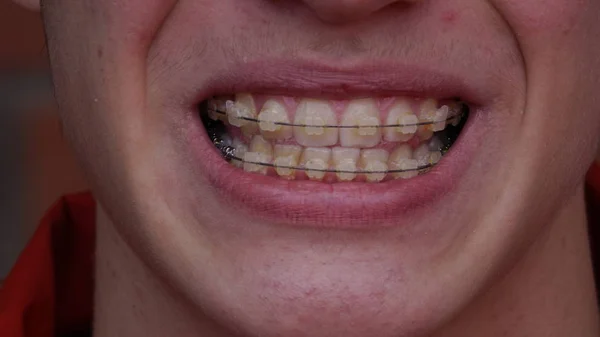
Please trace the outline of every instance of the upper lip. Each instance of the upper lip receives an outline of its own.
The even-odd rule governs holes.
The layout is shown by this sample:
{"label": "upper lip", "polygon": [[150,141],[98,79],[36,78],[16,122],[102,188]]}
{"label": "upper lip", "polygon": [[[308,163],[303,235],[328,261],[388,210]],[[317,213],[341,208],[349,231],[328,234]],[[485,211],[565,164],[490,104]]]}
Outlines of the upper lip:
{"label": "upper lip", "polygon": [[457,71],[453,72],[430,68],[423,65],[393,61],[371,60],[348,62],[326,62],[307,59],[290,61],[283,59],[264,59],[260,60],[234,63],[217,72],[204,83],[204,88],[194,99],[196,103],[214,95],[226,95],[243,92],[259,93],[317,98],[344,99],[379,96],[408,96],[447,99],[457,98],[472,106],[478,106],[493,99],[494,90],[489,90],[489,83],[484,83],[481,77],[474,76],[470,79],[467,72]]}

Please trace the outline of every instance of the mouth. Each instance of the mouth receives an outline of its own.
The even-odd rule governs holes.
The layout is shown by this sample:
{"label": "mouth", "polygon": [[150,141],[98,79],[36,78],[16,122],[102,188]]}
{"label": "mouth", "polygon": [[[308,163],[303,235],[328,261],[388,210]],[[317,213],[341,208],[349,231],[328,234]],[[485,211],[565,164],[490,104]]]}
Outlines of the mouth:
{"label": "mouth", "polygon": [[354,182],[381,183],[392,180],[407,180],[430,172],[450,150],[460,134],[468,118],[470,107],[459,99],[414,98],[410,97],[363,98],[348,100],[331,100],[242,93],[230,96],[214,97],[200,104],[200,116],[209,137],[215,147],[226,161],[249,174],[258,174],[286,180],[311,180],[330,184]]}
{"label": "mouth", "polygon": [[453,194],[459,194],[462,179],[470,169],[489,130],[488,112],[483,104],[494,100],[494,92],[488,83],[470,76],[471,86],[465,85],[466,80],[453,74],[442,74],[412,67],[373,68],[368,71],[354,67],[342,69],[309,65],[292,67],[287,63],[272,63],[238,66],[208,84],[202,96],[196,99],[194,111],[196,123],[189,138],[197,152],[195,161],[224,211],[263,223],[334,229],[372,229],[392,227],[408,227],[440,212],[450,212],[445,205],[453,204]]}

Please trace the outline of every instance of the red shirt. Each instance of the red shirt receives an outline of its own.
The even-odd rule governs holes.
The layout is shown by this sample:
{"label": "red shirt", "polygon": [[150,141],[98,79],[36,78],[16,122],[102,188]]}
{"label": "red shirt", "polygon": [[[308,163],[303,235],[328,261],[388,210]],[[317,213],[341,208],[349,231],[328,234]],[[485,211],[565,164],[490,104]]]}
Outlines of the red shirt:
{"label": "red shirt", "polygon": [[95,242],[95,202],[91,194],[85,193],[61,198],[42,219],[40,226],[23,252],[0,290],[0,337],[65,337],[90,336],[93,301],[93,257]]}
{"label": "red shirt", "polygon": [[[93,273],[95,237],[95,201],[89,192],[63,197],[53,206],[43,219],[34,236],[22,254],[0,290],[0,337],[68,337],[91,336],[91,328],[94,284]],[[600,244],[600,187],[600,165],[594,165],[589,171],[587,192],[590,234],[597,239],[591,241]],[[600,251],[592,244],[596,264],[600,267]]]}

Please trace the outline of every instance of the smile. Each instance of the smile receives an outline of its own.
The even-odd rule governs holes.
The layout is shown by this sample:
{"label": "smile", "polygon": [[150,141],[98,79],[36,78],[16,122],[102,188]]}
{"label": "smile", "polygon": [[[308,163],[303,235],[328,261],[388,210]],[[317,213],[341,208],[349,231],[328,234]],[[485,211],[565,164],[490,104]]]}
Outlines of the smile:
{"label": "smile", "polygon": [[430,171],[452,147],[466,121],[469,107],[457,100],[416,99],[405,97],[369,98],[337,101],[294,97],[239,94],[230,99],[223,97],[210,99],[201,106],[202,120],[213,144],[232,165],[250,173],[266,175],[289,180],[311,180],[329,183],[344,182],[367,182],[374,183],[397,179],[410,179]]}
{"label": "smile", "polygon": [[409,226],[425,212],[433,211],[452,195],[469,169],[489,129],[488,112],[484,102],[492,102],[488,85],[475,80],[468,87],[462,77],[406,66],[390,65],[334,67],[309,62],[304,64],[270,62],[241,65],[208,82],[194,104],[195,126],[187,138],[194,152],[194,161],[209,185],[214,188],[215,198],[229,209],[260,221],[288,225],[340,229],[370,229],[394,226]]}

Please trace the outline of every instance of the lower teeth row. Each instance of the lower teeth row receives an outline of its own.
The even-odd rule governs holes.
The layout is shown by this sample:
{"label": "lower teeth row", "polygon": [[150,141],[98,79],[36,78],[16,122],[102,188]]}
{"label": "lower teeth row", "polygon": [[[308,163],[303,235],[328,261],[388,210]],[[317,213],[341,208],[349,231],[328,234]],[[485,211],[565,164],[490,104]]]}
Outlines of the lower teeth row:
{"label": "lower teeth row", "polygon": [[266,175],[278,176],[287,179],[307,179],[319,181],[338,182],[360,181],[375,182],[397,179],[409,179],[427,172],[441,160],[444,145],[436,136],[428,143],[423,143],[414,149],[408,144],[399,144],[390,152],[384,149],[364,149],[336,147],[332,148],[304,148],[297,145],[277,144],[273,145],[261,136],[257,135],[253,138],[248,146],[238,139],[230,140],[228,136],[212,140],[214,144],[233,165],[249,172]]}

